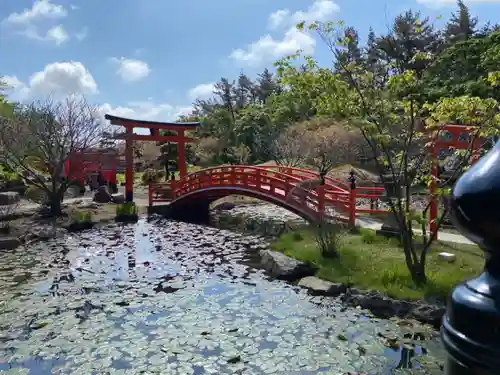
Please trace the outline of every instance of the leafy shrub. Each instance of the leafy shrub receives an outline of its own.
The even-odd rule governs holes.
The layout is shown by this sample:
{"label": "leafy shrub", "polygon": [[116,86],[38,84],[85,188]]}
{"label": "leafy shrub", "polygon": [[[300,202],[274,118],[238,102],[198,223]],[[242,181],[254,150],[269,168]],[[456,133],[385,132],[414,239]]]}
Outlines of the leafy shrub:
{"label": "leafy shrub", "polygon": [[116,217],[120,218],[127,217],[137,217],[138,215],[138,209],[134,202],[129,202],[121,204],[120,204],[116,206]]}
{"label": "leafy shrub", "polygon": [[82,212],[74,212],[71,217],[71,223],[74,224],[78,224],[91,223],[92,221],[92,212],[90,211],[86,211]]}
{"label": "leafy shrub", "polygon": [[315,233],[315,238],[317,246],[320,251],[322,256],[326,258],[339,258],[339,252],[342,241],[342,233],[339,226],[334,224],[328,223],[322,220],[317,226]]}
{"label": "leafy shrub", "polygon": [[371,230],[361,229],[360,232],[361,237],[362,241],[363,242],[367,244],[372,244],[376,242],[377,240],[377,236],[375,231]]}
{"label": "leafy shrub", "polygon": [[159,182],[163,179],[165,178],[165,171],[152,169],[150,168],[151,169],[146,169],[143,173],[141,177],[141,181],[143,185],[146,185],[152,182]]}
{"label": "leafy shrub", "polygon": [[292,237],[292,239],[296,242],[302,241],[304,239],[303,235],[299,232],[293,232]]}

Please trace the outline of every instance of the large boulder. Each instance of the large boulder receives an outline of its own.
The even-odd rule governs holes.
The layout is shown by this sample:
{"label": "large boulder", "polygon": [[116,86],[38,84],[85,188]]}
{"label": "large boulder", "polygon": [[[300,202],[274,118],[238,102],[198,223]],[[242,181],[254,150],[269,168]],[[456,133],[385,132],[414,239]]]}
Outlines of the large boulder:
{"label": "large boulder", "polygon": [[111,196],[106,186],[100,186],[98,190],[94,193],[93,200],[94,202],[101,203],[109,203],[111,200]]}
{"label": "large boulder", "polygon": [[336,296],[345,292],[347,288],[344,284],[338,283],[334,283],[318,278],[314,276],[308,276],[303,278],[299,281],[298,285],[305,288],[313,295]]}
{"label": "large boulder", "polygon": [[261,264],[264,269],[270,273],[272,277],[288,281],[294,281],[301,278],[314,275],[316,270],[310,265],[287,256],[279,252],[267,250],[262,250],[259,252],[261,259]]}
{"label": "large boulder", "polygon": [[0,193],[0,206],[12,205],[18,203],[20,200],[20,194],[17,192],[8,191],[10,192],[4,192]]}
{"label": "large boulder", "polygon": [[21,245],[21,242],[19,238],[13,237],[0,237],[0,250],[11,250],[15,249]]}

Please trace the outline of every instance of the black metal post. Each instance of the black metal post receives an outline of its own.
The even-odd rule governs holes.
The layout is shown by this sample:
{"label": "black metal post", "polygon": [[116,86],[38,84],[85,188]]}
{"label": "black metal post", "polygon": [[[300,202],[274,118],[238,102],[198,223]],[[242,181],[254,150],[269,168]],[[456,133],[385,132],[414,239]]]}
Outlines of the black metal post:
{"label": "black metal post", "polygon": [[461,232],[485,251],[486,258],[484,272],[473,280],[466,281],[455,288],[449,298],[447,310],[441,329],[441,336],[448,355],[445,371],[446,375],[489,375],[500,374],[500,141],[494,148],[459,179],[454,187],[450,203],[452,220]]}
{"label": "black metal post", "polygon": [[352,190],[356,189],[356,180],[355,171],[353,170],[352,169],[349,173],[349,177],[348,179],[350,183],[350,189]]}

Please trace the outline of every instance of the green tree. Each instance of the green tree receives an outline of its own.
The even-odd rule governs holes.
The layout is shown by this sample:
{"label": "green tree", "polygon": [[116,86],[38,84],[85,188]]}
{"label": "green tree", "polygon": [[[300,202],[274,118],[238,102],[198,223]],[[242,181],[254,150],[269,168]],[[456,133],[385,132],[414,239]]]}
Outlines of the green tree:
{"label": "green tree", "polygon": [[443,51],[432,64],[425,74],[426,92],[430,101],[435,101],[442,97],[456,97],[464,95],[476,96],[483,98],[487,98],[491,97],[500,100],[500,90],[496,87],[492,87],[488,80],[489,76],[494,76],[500,69],[498,62],[500,58],[500,32],[493,32],[486,37],[478,38],[471,38],[465,41],[455,43]]}
{"label": "green tree", "polygon": [[[373,73],[363,70],[358,66],[342,65],[343,75],[326,71],[318,66],[313,60],[309,59],[310,70],[317,78],[305,80],[287,59],[278,63],[279,69],[283,83],[289,86],[291,91],[297,90],[315,93],[321,88],[321,99],[313,101],[319,115],[333,119],[344,118],[350,126],[359,130],[371,152],[381,180],[385,183],[391,182],[398,186],[404,186],[404,192],[396,190],[393,198],[388,201],[400,232],[400,238],[406,263],[413,279],[418,284],[424,284],[427,280],[425,269],[426,255],[434,238],[434,233],[424,236],[423,242],[418,246],[413,234],[414,230],[415,212],[406,198],[411,196],[412,187],[419,179],[430,183],[429,177],[430,159],[426,147],[430,134],[439,130],[439,125],[450,118],[450,110],[455,107],[460,109],[456,116],[460,115],[463,122],[477,127],[476,135],[490,135],[496,132],[498,124],[498,104],[495,100],[465,97],[453,99],[443,99],[434,106],[427,105],[421,101],[424,85],[421,68],[427,64],[416,61],[430,58],[426,53],[414,54],[408,65],[400,65],[398,69],[392,71],[386,86],[382,88],[374,84]],[[311,29],[317,30],[326,41],[335,58],[340,54],[344,47],[340,45],[338,35],[342,35],[342,24],[327,23],[311,25]],[[424,133],[419,127],[419,118],[425,114],[430,115],[432,120]],[[471,152],[463,155],[462,164],[466,166]],[[344,98],[344,103],[340,108],[337,103],[339,97]],[[343,76],[348,77],[349,83],[344,81]],[[389,64],[386,69],[393,69]]]}
{"label": "green tree", "polygon": [[457,2],[458,8],[457,12],[452,14],[451,18],[445,26],[444,35],[447,43],[452,44],[459,41],[465,41],[473,37],[476,33],[476,28],[478,21],[477,17],[472,17],[470,13],[469,9],[463,1],[464,0],[458,0]]}

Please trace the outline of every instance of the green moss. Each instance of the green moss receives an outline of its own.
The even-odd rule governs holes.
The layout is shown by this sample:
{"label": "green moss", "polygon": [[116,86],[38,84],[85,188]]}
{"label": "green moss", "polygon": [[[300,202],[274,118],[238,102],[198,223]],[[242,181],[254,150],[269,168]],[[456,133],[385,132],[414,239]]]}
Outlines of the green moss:
{"label": "green moss", "polygon": [[[396,239],[389,239],[375,235],[374,231],[363,229],[360,235],[349,234],[343,235],[340,247],[340,258],[334,260],[322,257],[314,238],[314,233],[309,230],[299,232],[287,233],[272,245],[273,249],[284,253],[296,259],[314,264],[318,267],[317,276],[328,281],[346,283],[362,289],[376,290],[397,298],[412,300],[427,297],[445,297],[454,286],[465,279],[478,275],[483,268],[484,262],[483,253],[477,246],[436,242],[428,254],[427,267],[428,283],[423,287],[417,287],[413,282],[405,263],[403,251]],[[439,252],[450,252],[456,254],[456,262],[450,263],[440,260],[438,256]]]}

